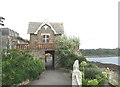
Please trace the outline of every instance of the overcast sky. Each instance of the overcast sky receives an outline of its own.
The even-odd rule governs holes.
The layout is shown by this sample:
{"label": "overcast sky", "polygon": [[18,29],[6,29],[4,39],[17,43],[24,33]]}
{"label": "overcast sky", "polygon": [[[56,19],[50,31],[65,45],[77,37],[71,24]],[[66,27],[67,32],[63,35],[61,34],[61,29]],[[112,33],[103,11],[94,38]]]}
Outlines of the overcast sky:
{"label": "overcast sky", "polygon": [[16,31],[20,34],[20,36],[26,39],[29,39],[29,35],[27,33],[28,27],[28,23],[31,22],[41,22],[45,20],[46,19],[48,19],[49,22],[63,22],[64,24],[64,29],[66,34],[70,36],[76,36],[80,38],[81,46],[79,47],[84,49],[101,48],[114,48],[118,47],[118,1],[120,0],[0,0],[0,16],[6,17],[5,18],[5,22],[4,20],[5,26]]}

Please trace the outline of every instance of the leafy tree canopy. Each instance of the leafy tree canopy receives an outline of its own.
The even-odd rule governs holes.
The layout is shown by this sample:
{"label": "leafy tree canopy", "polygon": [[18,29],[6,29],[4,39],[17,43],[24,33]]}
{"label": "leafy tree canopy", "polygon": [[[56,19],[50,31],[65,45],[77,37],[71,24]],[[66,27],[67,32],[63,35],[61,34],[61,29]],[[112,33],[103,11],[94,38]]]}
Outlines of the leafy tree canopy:
{"label": "leafy tree canopy", "polygon": [[58,42],[59,48],[57,51],[59,62],[59,63],[61,67],[72,68],[72,66],[75,60],[78,59],[81,63],[83,60],[86,61],[86,59],[82,57],[82,55],[78,50],[80,42],[79,38],[75,37],[68,37],[64,35],[65,36],[59,37],[56,39],[57,44]]}

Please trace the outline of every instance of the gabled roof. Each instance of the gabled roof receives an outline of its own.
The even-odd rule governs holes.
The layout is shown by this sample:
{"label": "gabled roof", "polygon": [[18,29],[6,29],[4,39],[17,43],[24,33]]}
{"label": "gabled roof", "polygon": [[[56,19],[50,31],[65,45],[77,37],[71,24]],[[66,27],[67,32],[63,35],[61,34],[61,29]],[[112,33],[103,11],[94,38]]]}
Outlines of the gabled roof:
{"label": "gabled roof", "polygon": [[[29,22],[28,33],[28,34],[33,33],[35,33],[43,23],[44,22]],[[63,34],[64,32],[64,30],[63,23],[58,23],[54,22],[56,23],[50,22],[49,24],[51,25],[54,30],[55,30],[56,34]]]}

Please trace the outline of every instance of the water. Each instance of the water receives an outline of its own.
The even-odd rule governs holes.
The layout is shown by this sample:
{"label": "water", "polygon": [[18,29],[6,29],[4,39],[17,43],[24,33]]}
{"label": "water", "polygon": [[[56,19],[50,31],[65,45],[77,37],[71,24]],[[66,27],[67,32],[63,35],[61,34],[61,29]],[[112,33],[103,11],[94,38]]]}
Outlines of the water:
{"label": "water", "polygon": [[120,67],[120,57],[101,57],[89,58],[90,57],[86,58],[88,61],[98,62],[111,64],[119,65]]}

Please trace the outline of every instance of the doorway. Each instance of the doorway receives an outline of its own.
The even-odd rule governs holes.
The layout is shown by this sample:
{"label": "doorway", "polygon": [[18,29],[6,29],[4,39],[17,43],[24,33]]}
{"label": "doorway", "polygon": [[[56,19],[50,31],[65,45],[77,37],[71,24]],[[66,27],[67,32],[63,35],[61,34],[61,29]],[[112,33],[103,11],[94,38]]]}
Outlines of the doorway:
{"label": "doorway", "polygon": [[50,69],[54,69],[54,55],[55,51],[45,51],[45,66],[47,70]]}

